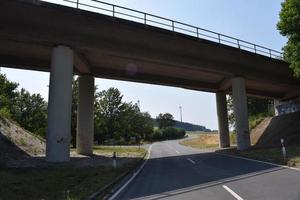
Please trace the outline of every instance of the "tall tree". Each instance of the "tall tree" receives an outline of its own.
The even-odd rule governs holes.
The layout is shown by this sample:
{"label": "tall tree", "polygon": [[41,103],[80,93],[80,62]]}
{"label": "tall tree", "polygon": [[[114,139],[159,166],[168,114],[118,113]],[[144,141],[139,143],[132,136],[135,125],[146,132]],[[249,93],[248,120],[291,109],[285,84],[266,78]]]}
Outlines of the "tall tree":
{"label": "tall tree", "polygon": [[172,127],[174,124],[175,123],[173,115],[169,113],[161,113],[156,117],[156,121],[158,122],[158,125],[160,129],[170,127]]}
{"label": "tall tree", "polygon": [[[273,101],[268,99],[264,99],[253,97],[247,97],[248,113],[248,115],[250,119],[254,119],[258,117],[263,117],[272,116],[274,113],[273,105]],[[233,127],[235,126],[235,119],[233,109],[233,99],[231,95],[229,95],[227,99],[227,109],[229,113],[228,118],[230,126]]]}
{"label": "tall tree", "polygon": [[[123,97],[120,92],[117,88],[109,88],[108,90],[100,91],[102,92],[97,92],[95,96],[96,97],[95,108],[95,127],[97,131],[101,132],[103,138],[113,138],[116,133],[118,130],[118,125],[120,118],[120,113],[122,112],[124,105],[122,102]],[[95,136],[98,137],[100,136]]]}
{"label": "tall tree", "polygon": [[4,74],[0,74],[0,112],[4,114],[5,112],[6,117],[9,117],[11,115],[11,111],[14,110],[14,102],[15,102],[18,95],[18,91],[17,90],[18,84],[10,81],[7,78]]}
{"label": "tall tree", "polygon": [[280,14],[280,20],[277,25],[278,28],[283,36],[287,36],[288,40],[287,44],[284,48],[284,59],[289,62],[291,63],[291,68],[293,69],[295,76],[299,77],[300,75],[300,1],[298,0],[285,0],[282,4],[282,8]]}
{"label": "tall tree", "polygon": [[47,104],[41,96],[40,94],[31,94],[23,88],[22,88],[20,92],[18,94],[15,102],[14,103],[14,110],[10,111],[12,112],[12,118],[16,121],[23,127],[28,130],[34,133],[43,137],[45,137],[47,121]]}

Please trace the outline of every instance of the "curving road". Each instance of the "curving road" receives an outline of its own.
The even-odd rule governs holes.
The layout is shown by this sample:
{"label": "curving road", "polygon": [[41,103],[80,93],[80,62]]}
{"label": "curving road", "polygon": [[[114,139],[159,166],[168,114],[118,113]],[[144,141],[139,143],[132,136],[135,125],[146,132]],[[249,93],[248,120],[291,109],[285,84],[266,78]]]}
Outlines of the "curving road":
{"label": "curving road", "polygon": [[151,155],[148,161],[142,170],[114,199],[122,200],[129,199],[138,199],[189,200],[260,200],[300,200],[300,171],[280,167],[273,165],[217,154],[213,152],[205,152],[180,145],[176,140],[174,141],[167,141],[155,143],[152,146]]}

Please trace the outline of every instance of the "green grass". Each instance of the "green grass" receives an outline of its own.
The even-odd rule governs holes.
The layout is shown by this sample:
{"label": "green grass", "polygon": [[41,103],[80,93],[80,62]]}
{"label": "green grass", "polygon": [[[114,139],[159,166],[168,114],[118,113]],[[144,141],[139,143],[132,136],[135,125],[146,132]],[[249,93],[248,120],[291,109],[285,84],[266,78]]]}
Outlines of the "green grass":
{"label": "green grass", "polygon": [[283,158],[282,152],[281,148],[273,148],[253,149],[245,151],[238,151],[234,149],[231,149],[226,152],[230,153],[248,158],[256,159],[258,160],[270,162],[278,164],[281,164],[296,167],[300,167],[300,147],[289,147],[286,149],[287,153],[287,158],[286,162]]}
{"label": "green grass", "polygon": [[110,147],[96,146],[93,151],[112,154],[113,150],[120,154],[124,154],[134,156],[129,163],[115,169],[111,167],[78,168],[60,168],[38,169],[0,169],[0,187],[1,189],[0,200],[12,199],[49,200],[74,200],[85,199],[94,192],[98,190],[125,172],[133,168],[140,159],[146,152],[144,148],[128,147]]}
{"label": "green grass", "polygon": [[[219,147],[219,134],[218,136],[217,132],[207,133],[201,132],[203,133],[199,133],[196,138],[184,140],[180,142],[180,144],[194,148],[203,149],[218,149]],[[230,141],[231,145],[237,144],[236,143],[236,134],[232,133],[230,133]]]}
{"label": "green grass", "polygon": [[35,200],[39,199],[49,200],[72,199],[77,200],[86,198],[91,194],[108,183],[116,177],[130,168],[135,163],[115,169],[110,167],[84,168],[77,169],[73,168],[69,169],[16,169],[8,169],[0,171],[0,182],[1,192],[0,199],[28,199]]}
{"label": "green grass", "polygon": [[94,146],[94,152],[96,152],[100,154],[113,154],[111,153],[116,152],[117,156],[120,155],[129,155],[133,156],[142,157],[145,153],[146,152],[144,148],[140,147],[126,147],[120,146],[122,147],[114,146]]}
{"label": "green grass", "polygon": [[201,134],[218,134],[218,132],[216,131],[209,132],[201,131],[186,131],[186,134],[189,135],[189,134],[193,135],[196,134],[194,135]]}
{"label": "green grass", "polygon": [[24,138],[22,138],[19,140],[19,144],[23,146],[27,146],[27,144]]}
{"label": "green grass", "polygon": [[192,139],[188,139],[186,140],[180,141],[180,144],[187,146],[194,147],[192,148],[206,149],[204,148],[217,149],[219,146],[218,135],[216,134],[206,134],[202,133],[198,135],[198,137]]}
{"label": "green grass", "polygon": [[249,126],[250,130],[251,130],[257,127],[266,117],[267,116],[263,116],[260,115],[256,116],[249,117]]}

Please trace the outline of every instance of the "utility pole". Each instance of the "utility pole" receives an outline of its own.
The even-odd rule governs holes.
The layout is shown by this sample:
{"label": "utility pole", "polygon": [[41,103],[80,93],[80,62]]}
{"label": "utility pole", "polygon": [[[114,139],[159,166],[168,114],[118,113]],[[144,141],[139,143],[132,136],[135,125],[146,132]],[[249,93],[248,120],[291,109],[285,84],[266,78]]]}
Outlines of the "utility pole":
{"label": "utility pole", "polygon": [[182,123],[182,106],[181,105],[179,106],[180,112],[180,119]]}

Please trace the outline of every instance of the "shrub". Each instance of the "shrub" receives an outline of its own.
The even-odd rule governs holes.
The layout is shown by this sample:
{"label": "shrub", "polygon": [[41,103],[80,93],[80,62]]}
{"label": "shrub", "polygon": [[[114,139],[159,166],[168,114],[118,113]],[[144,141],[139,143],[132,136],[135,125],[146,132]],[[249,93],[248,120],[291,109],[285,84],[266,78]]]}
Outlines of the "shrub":
{"label": "shrub", "polygon": [[186,133],[184,129],[182,129],[171,127],[165,127],[167,128],[159,129],[155,129],[151,139],[155,141],[156,140],[174,139],[179,139],[184,137]]}
{"label": "shrub", "polygon": [[159,129],[155,129],[154,131],[151,139],[154,140],[161,140],[162,138],[162,131]]}
{"label": "shrub", "polygon": [[10,119],[11,118],[11,114],[8,108],[6,107],[4,107],[0,109],[0,118],[6,118]]}

